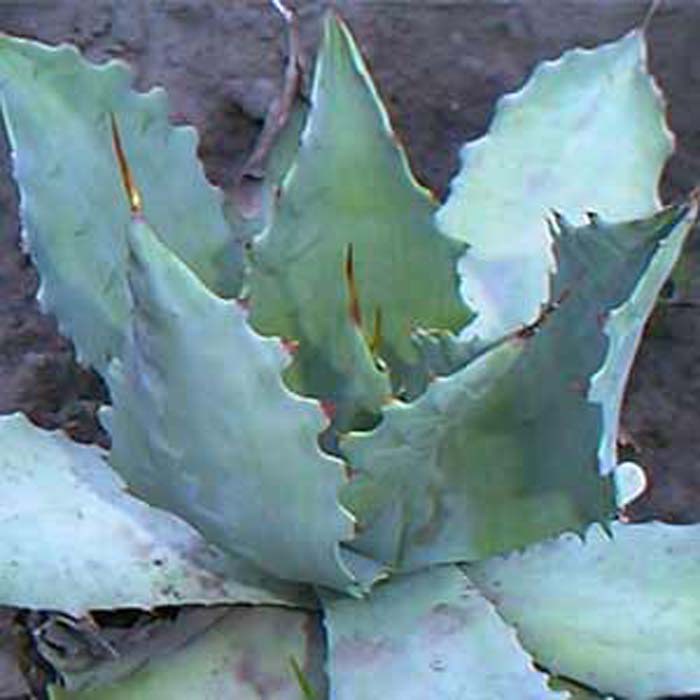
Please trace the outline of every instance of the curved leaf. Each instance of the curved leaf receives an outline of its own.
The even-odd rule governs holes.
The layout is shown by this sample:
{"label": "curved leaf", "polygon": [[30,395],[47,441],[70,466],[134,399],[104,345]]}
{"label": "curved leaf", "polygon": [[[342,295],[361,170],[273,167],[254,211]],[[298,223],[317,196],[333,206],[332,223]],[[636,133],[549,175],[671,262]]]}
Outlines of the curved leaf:
{"label": "curved leaf", "polygon": [[128,495],[120,478],[106,465],[104,453],[98,448],[78,445],[59,433],[50,433],[32,426],[24,416],[17,414],[0,418],[0,605],[37,609],[59,610],[77,617],[91,610],[125,607],[150,609],[158,606],[231,602],[309,605],[309,597],[303,590],[275,581],[240,559],[227,557],[207,545],[189,526],[171,515],[149,507]]}
{"label": "curved leaf", "polygon": [[110,133],[110,114],[116,115],[125,149],[144,199],[146,216],[167,236],[168,245],[218,294],[234,295],[241,282],[241,255],[224,218],[220,193],[207,183],[196,157],[196,136],[193,128],[169,126],[168,107],[163,90],[155,89],[146,95],[131,91],[131,72],[117,60],[96,67],[83,60],[74,47],[66,46],[53,47],[3,35],[0,39],[0,92],[5,120],[14,154],[15,177],[20,189],[24,236],[43,280],[39,295],[44,308],[57,315],[62,330],[75,341],[80,359],[102,370],[120,350],[128,315],[128,299],[124,269],[129,211],[125,204]]}
{"label": "curved leaf", "polygon": [[505,625],[491,606],[456,567],[448,566],[400,577],[375,588],[369,598],[360,600],[336,597],[324,598],[329,651],[330,700],[374,700],[378,698],[409,700],[436,698],[443,700],[472,700],[517,698],[521,700],[554,700],[563,696],[547,689],[546,678],[536,671],[529,658],[519,645],[512,629]]}
{"label": "curved leaf", "polygon": [[[294,165],[283,181],[275,217],[253,249],[251,280],[251,321],[258,332],[289,337],[301,343],[286,378],[299,393],[333,401],[351,415],[357,402],[378,412],[389,390],[374,375],[374,364],[367,359],[364,367],[347,365],[355,360],[356,329],[348,317],[348,300],[341,267],[349,244],[354,248],[360,314],[367,334],[377,309],[381,310],[382,330],[378,353],[388,364],[396,392],[404,383],[403,374],[419,361],[410,336],[414,326],[458,329],[470,315],[458,296],[456,262],[464,246],[440,234],[431,220],[436,205],[428,193],[417,186],[363,62],[347,28],[333,15],[327,17],[311,98],[311,108]],[[357,377],[360,370],[366,398],[347,396],[350,372]]]}
{"label": "curved leaf", "polygon": [[592,379],[588,399],[602,405],[603,411],[604,433],[599,452],[601,468],[604,472],[611,472],[617,461],[617,447],[619,426],[625,387],[648,318],[653,310],[662,287],[671,274],[697,216],[698,208],[697,195],[695,195],[684,217],[679,220],[675,228],[660,244],[644,275],[628,300],[609,314],[605,324],[605,332],[609,339],[608,353],[604,364]]}
{"label": "curved leaf", "polygon": [[578,223],[586,211],[596,211],[611,221],[646,217],[658,207],[657,184],[663,166],[672,149],[672,139],[664,120],[664,106],[646,66],[644,36],[636,30],[618,41],[590,50],[578,49],[567,52],[558,60],[541,64],[521,91],[501,98],[487,136],[463,147],[461,171],[452,184],[451,194],[436,218],[442,231],[469,244],[470,248],[460,261],[463,294],[479,315],[469,331],[492,339],[536,317],[539,305],[547,299],[547,278],[552,263],[545,220],[553,208]]}
{"label": "curved leaf", "polygon": [[598,527],[591,527],[583,541],[572,534],[534,546],[522,552],[467,566],[468,575],[497,607],[501,615],[517,628],[522,643],[545,668],[608,694],[638,700],[660,697],[690,695],[700,692],[700,649],[697,632],[700,621],[700,601],[698,597],[700,526],[667,525],[659,523],[633,525],[613,524],[611,538]]}
{"label": "curved leaf", "polygon": [[350,435],[341,445],[355,474],[341,499],[359,520],[360,534],[353,544],[359,551],[392,565],[413,568],[431,563],[472,560],[530,543],[564,530],[581,530],[593,521],[605,521],[615,510],[612,488],[597,456],[605,430],[602,407],[587,400],[591,378],[617,346],[609,347],[604,325],[607,313],[625,303],[651,265],[667,254],[661,243],[681,228],[687,232],[688,207],[684,205],[663,211],[650,219],[622,224],[605,224],[595,216],[587,227],[573,228],[561,218],[554,236],[559,269],[550,282],[552,303],[535,326],[523,328],[449,378],[436,380],[414,404],[395,404],[385,411],[384,421],[371,433]]}
{"label": "curved leaf", "polygon": [[116,363],[109,373],[115,408],[111,417],[113,441],[112,464],[123,474],[131,489],[151,503],[178,514],[224,550],[244,556],[268,572],[285,579],[311,582],[342,589],[351,584],[352,577],[340,560],[340,542],[353,536],[353,520],[338,505],[337,491],[345,481],[342,463],[320,453],[316,439],[326,423],[317,403],[293,396],[283,385],[281,375],[287,356],[277,339],[262,339],[247,326],[245,311],[238,304],[217,298],[158,240],[146,222],[136,218],[129,232],[130,258],[128,277],[133,299],[133,317],[122,363]]}

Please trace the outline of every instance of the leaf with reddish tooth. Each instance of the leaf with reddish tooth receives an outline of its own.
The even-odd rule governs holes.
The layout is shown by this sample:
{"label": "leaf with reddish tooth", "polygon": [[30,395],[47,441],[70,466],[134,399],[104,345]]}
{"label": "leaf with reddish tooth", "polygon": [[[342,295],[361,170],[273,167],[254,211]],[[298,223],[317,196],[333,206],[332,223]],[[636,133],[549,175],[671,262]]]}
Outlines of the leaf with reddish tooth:
{"label": "leaf with reddish tooth", "polygon": [[81,361],[103,371],[111,359],[120,354],[130,310],[125,274],[126,233],[133,203],[125,207],[110,132],[110,113],[118,117],[120,140],[143,195],[144,214],[160,232],[171,249],[216,293],[229,297],[239,293],[242,275],[242,248],[234,239],[223,213],[221,192],[208,183],[196,156],[197,136],[191,127],[172,127],[168,121],[169,107],[162,88],[143,94],[131,90],[132,73],[118,60],[96,66],[86,62],[72,46],[45,46],[25,39],[2,35],[0,39],[0,96],[5,124],[13,151],[14,174],[19,186],[24,239],[40,274],[41,284],[38,296],[43,308],[55,314],[62,332],[74,342]]}
{"label": "leaf with reddish tooth", "polygon": [[[340,444],[355,474],[341,498],[362,526],[353,548],[395,568],[414,569],[440,562],[472,560],[524,545],[564,530],[583,530],[590,522],[610,519],[616,506],[610,473],[615,466],[604,448],[613,427],[606,418],[612,407],[619,404],[633,348],[626,348],[637,336],[651,308],[652,295],[668,272],[674,256],[696,216],[693,203],[669,208],[648,219],[616,224],[600,221],[578,228],[560,220],[554,247],[559,267],[550,282],[553,303],[544,307],[535,323],[517,330],[456,373],[430,386],[413,404],[394,403],[384,411],[382,423],[370,433],[348,435]],[[602,329],[598,320],[601,311],[611,311],[611,319]]]}
{"label": "leaf with reddish tooth", "polygon": [[[166,317],[172,313],[180,316],[185,324],[182,328],[177,328],[178,324],[171,321],[159,330],[165,336],[171,335],[172,343],[187,345],[186,313],[176,310],[183,304],[194,304],[191,310],[198,306],[198,312],[190,316],[203,316],[209,313],[215,318],[215,305],[207,311],[206,297],[203,288],[197,289],[194,278],[185,274],[183,269],[178,270],[174,260],[169,260],[169,251],[157,242],[157,238],[141,215],[141,198],[122,147],[116,119],[112,118],[113,144],[125,192],[134,218],[129,239],[131,267],[129,277],[134,307],[134,318],[126,349],[126,359],[137,363],[136,373],[129,378],[129,367],[114,366],[110,377],[115,406],[112,422],[114,439],[113,462],[117,468],[129,464],[127,473],[132,475],[131,484],[136,491],[151,502],[159,503],[204,530],[213,541],[218,541],[225,550],[236,551],[242,547],[246,552],[245,556],[256,557],[250,545],[236,539],[234,520],[228,519],[231,535],[227,538],[226,527],[227,516],[217,511],[210,502],[182,499],[182,488],[189,489],[182,474],[178,474],[180,483],[173,483],[170,488],[158,488],[156,479],[151,478],[141,481],[142,474],[135,476],[137,472],[157,468],[177,468],[172,459],[172,454],[181,452],[182,448],[176,440],[168,439],[168,427],[159,422],[160,430],[152,425],[147,436],[144,431],[145,420],[140,421],[138,429],[129,414],[138,410],[135,404],[130,405],[133,398],[129,393],[139,383],[136,375],[149,374],[149,361],[158,366],[153,373],[159,377],[153,382],[165,381],[165,385],[153,397],[145,390],[139,394],[145,404],[152,402],[151,410],[162,417],[167,410],[168,396],[171,392],[176,395],[179,389],[173,376],[168,382],[168,373],[172,368],[166,363],[159,363],[153,358],[147,359],[152,351],[147,346],[158,339],[158,323],[153,327],[149,327],[160,314]],[[317,558],[319,580],[311,578],[310,582],[334,586],[353,586],[352,572],[343,561],[340,541],[337,542],[336,560],[337,570],[333,571],[327,559],[328,552],[323,552],[324,545],[319,541],[315,551],[310,555]],[[211,465],[203,461],[206,451],[204,447],[197,458],[200,470],[206,472],[208,466],[221,473],[211,475],[203,474],[204,484],[210,478],[223,480],[235,492],[237,480],[250,481],[250,477],[245,475],[245,459],[239,459],[239,465],[244,467],[232,481],[225,464]],[[240,310],[239,314],[232,313],[227,317],[231,328],[228,334],[230,340],[241,330],[234,330],[236,326],[246,325],[247,305],[243,300],[231,302],[232,310]],[[297,406],[299,424],[295,432],[292,428],[291,440],[287,446],[287,450],[295,451],[294,441],[308,432],[311,416],[307,414],[305,421],[301,408],[307,408],[300,402]],[[273,341],[259,338],[248,328],[247,351],[264,355],[267,347]],[[298,454],[304,454],[310,466],[322,456],[316,451],[307,449],[315,444],[315,435],[305,435],[309,441]],[[340,515],[334,492],[325,512],[324,528],[331,522],[326,518]],[[225,326],[213,324],[206,335],[210,340],[220,332],[219,344],[224,348],[228,345],[220,339],[227,336]],[[292,356],[298,349],[298,342],[280,338],[279,345],[288,356]],[[267,367],[268,376],[258,368],[256,373],[265,385],[279,379],[273,368]],[[335,406],[320,402],[319,408],[331,421],[337,417],[337,411]],[[351,253],[346,265],[349,286],[354,286]],[[289,564],[283,564],[282,569],[272,568],[283,577],[289,577]],[[163,455],[148,441],[155,436],[160,449],[170,442]],[[233,415],[238,402],[234,401],[229,406]],[[176,282],[178,287],[167,294],[168,287]],[[180,357],[186,357],[188,348],[182,347]],[[223,381],[224,373],[216,370],[215,375]],[[186,362],[192,372],[197,362]],[[132,461],[137,463],[136,472],[130,468]],[[266,364],[265,358],[257,358],[258,364]],[[214,359],[215,352],[201,357]],[[135,459],[122,459],[125,452]],[[165,303],[164,295],[172,300],[172,304]],[[360,580],[359,585],[364,587],[369,581]],[[149,445],[139,453],[139,440],[142,446]],[[290,404],[285,411],[293,412],[294,407]],[[178,291],[183,292],[183,299],[178,299]],[[236,345],[235,340],[228,344],[232,349]],[[213,392],[204,392],[208,400]],[[175,350],[172,354],[176,359],[179,353]],[[282,366],[277,366],[277,372],[281,374]],[[150,284],[154,287],[144,294]],[[351,539],[349,530],[345,539]],[[184,426],[181,435],[188,431]],[[264,466],[258,461],[257,468]],[[144,311],[147,318],[140,317]],[[282,436],[276,432],[277,440]],[[194,389],[190,395],[198,393]],[[233,455],[236,450],[228,450]],[[172,481],[178,481],[177,475]],[[281,423],[272,421],[277,426]],[[256,337],[259,345],[255,345]]]}
{"label": "leaf with reddish tooth", "polygon": [[[698,642],[700,559],[697,555],[700,544],[700,525],[671,525],[658,522],[627,524],[616,522],[607,533],[594,525],[581,538],[570,534],[535,544],[524,550],[486,560],[464,567],[471,579],[496,606],[502,618],[517,629],[519,638],[541,667],[595,689],[604,697],[644,699],[692,697],[700,690],[700,649]],[[573,697],[590,700],[599,696],[594,694]]]}
{"label": "leaf with reddish tooth", "polygon": [[299,344],[297,341],[284,338],[280,338],[280,342],[283,348],[291,355],[292,355],[297,351]]}
{"label": "leaf with reddish tooth", "polygon": [[314,605],[305,588],[281,583],[240,557],[227,557],[211,547],[198,533],[172,514],[150,507],[129,494],[123,481],[106,465],[106,454],[96,447],[76,444],[62,433],[42,430],[32,425],[24,415],[17,414],[0,417],[0,492],[4,495],[0,501],[0,560],[3,564],[0,580],[0,605],[37,610],[52,609],[78,618],[96,609],[143,608],[176,605],[212,605],[222,603],[248,603],[278,605]]}
{"label": "leaf with reddish tooth", "polygon": [[[297,341],[262,339],[247,326],[245,304],[220,300],[209,293],[160,241],[141,214],[141,200],[122,147],[116,120],[112,118],[113,144],[124,188],[134,216],[130,230],[128,279],[132,298],[132,321],[127,338],[124,365],[115,364],[109,376],[114,402],[112,464],[125,475],[135,493],[185,518],[220,546],[255,561],[270,560],[263,568],[283,578],[303,577],[306,567],[309,582],[342,588],[355,582],[341,558],[340,541],[352,537],[352,519],[341,511],[336,496],[342,482],[341,464],[319,453],[315,441],[323,426],[319,419],[323,409],[291,395],[281,384],[282,356],[293,356]],[[280,503],[275,510],[279,523],[290,517],[283,529],[288,533],[304,521],[296,507],[319,516],[309,530],[324,529],[324,537],[316,538],[311,531],[299,537],[297,554],[293,542],[266,558],[264,541],[280,540],[279,536],[258,538],[265,531],[255,513],[232,507],[251,487],[259,494],[269,488],[277,492],[281,483],[274,475],[282,458],[286,461],[285,508]],[[256,442],[267,431],[283,450],[279,455]],[[230,417],[245,430],[245,437],[226,426]],[[219,440],[212,440],[211,426],[219,415]],[[217,348],[204,351],[196,344],[203,337]],[[319,503],[305,503],[304,491],[315,493]],[[191,404],[200,395],[204,403],[193,413]],[[245,402],[254,391],[257,411]],[[224,505],[216,493],[230,494]],[[308,478],[318,483],[299,488]],[[189,470],[196,463],[197,479]],[[268,416],[257,415],[264,405]],[[248,507],[256,500],[247,495]],[[233,360],[236,371],[227,371]],[[159,416],[151,425],[148,416]]]}
{"label": "leaf with reddish tooth", "polygon": [[529,323],[547,297],[548,277],[552,264],[545,219],[553,206],[575,223],[583,222],[585,212],[595,210],[610,221],[630,220],[650,215],[659,208],[658,183],[663,167],[672,150],[672,136],[665,123],[665,106],[646,64],[646,42],[643,31],[635,30],[620,40],[591,49],[573,49],[559,58],[539,65],[522,89],[499,99],[488,134],[462,147],[462,168],[451,184],[450,195],[435,217],[440,230],[470,245],[459,263],[463,294],[479,314],[469,332],[490,341],[523,324]]}
{"label": "leaf with reddish tooth", "polygon": [[345,339],[341,346],[342,354],[338,354],[344,369],[343,373],[335,372],[333,376],[322,353],[310,352],[303,339],[294,340],[295,348],[293,362],[285,372],[285,377],[291,388],[300,393],[304,387],[321,376],[333,390],[318,399],[325,414],[332,422],[333,429],[342,433],[348,432],[352,429],[369,429],[378,422],[382,407],[391,400],[392,392],[389,377],[377,353],[378,347],[376,340],[381,335],[381,313],[378,308],[375,312],[373,336],[369,337],[364,333],[358,287],[355,274],[355,258],[353,245],[349,244],[345,250],[340,273],[344,282],[346,295],[341,315],[337,320],[337,334]]}
{"label": "leaf with reddish tooth", "polygon": [[[192,272],[167,249],[143,217],[134,217],[129,232],[128,278],[133,311],[122,362],[113,363],[108,377],[114,403],[111,421],[113,444],[110,460],[136,495],[185,519],[225,551],[236,553],[274,576],[345,590],[368,583],[351,571],[341,545],[354,537],[354,520],[338,503],[338,491],[347,480],[342,462],[320,452],[317,438],[327,425],[318,403],[293,394],[282,384],[282,373],[289,356],[278,339],[262,338],[249,327],[246,312],[237,302],[223,300],[210,293]],[[260,503],[267,505],[261,514]]]}
{"label": "leaf with reddish tooth", "polygon": [[334,403],[330,401],[321,399],[319,400],[319,404],[324,414],[330,421],[334,421],[336,412],[336,407]]}
{"label": "leaf with reddish tooth", "polygon": [[[434,225],[435,200],[417,184],[389,123],[388,117],[350,33],[337,17],[328,14],[311,97],[311,106],[293,166],[282,180],[279,199],[269,226],[253,245],[251,253],[251,322],[260,333],[296,338],[301,344],[286,377],[296,392],[336,403],[345,426],[358,427],[352,416],[378,411],[388,395],[408,382],[420,359],[410,335],[415,326],[458,330],[471,315],[459,295],[456,265],[464,245],[441,234]],[[381,306],[381,337],[369,344],[358,330],[361,311],[368,315]],[[337,274],[337,266],[351,244],[355,284],[348,314],[348,280]],[[393,391],[386,391],[386,382],[374,365],[376,352],[387,363]],[[362,386],[349,375],[363,375]]]}

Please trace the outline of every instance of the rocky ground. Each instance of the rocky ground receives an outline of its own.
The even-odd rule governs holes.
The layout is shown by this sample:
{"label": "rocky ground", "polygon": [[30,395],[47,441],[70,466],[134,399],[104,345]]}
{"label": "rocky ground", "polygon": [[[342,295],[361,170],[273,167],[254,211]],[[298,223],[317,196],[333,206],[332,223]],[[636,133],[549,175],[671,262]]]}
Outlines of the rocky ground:
{"label": "rocky ground", "polygon": [[[357,34],[420,179],[443,195],[456,166],[459,145],[485,132],[496,97],[521,85],[536,62],[554,56],[575,45],[591,46],[618,36],[642,20],[649,2],[638,0],[340,0],[336,5]],[[96,60],[121,56],[134,65],[139,87],[163,84],[171,95],[173,118],[194,123],[201,132],[201,156],[212,179],[225,186],[232,182],[258,132],[268,104],[278,89],[285,49],[282,24],[265,0],[208,1],[204,0],[94,0],[3,0],[0,4],[0,30],[53,42],[71,41]],[[700,519],[700,438],[697,431],[700,412],[700,306],[700,282],[692,279],[700,260],[700,239],[694,235],[686,253],[691,282],[679,302],[661,309],[643,345],[628,392],[624,422],[638,449],[638,457],[650,470],[653,488],[635,511],[639,517],[659,516],[677,520]],[[97,378],[75,364],[70,343],[57,335],[54,322],[39,312],[34,301],[36,276],[27,258],[19,251],[15,192],[7,176],[7,156],[2,155],[0,183],[0,412],[25,411],[43,426],[63,426],[79,441],[100,438],[93,413],[104,393]],[[665,200],[686,192],[700,180],[700,52],[696,51],[700,20],[700,1],[669,0],[662,3],[650,27],[651,65],[670,102],[670,122],[678,137],[678,149],[665,174],[662,190]],[[316,40],[323,1],[297,0],[305,44],[310,50]]]}

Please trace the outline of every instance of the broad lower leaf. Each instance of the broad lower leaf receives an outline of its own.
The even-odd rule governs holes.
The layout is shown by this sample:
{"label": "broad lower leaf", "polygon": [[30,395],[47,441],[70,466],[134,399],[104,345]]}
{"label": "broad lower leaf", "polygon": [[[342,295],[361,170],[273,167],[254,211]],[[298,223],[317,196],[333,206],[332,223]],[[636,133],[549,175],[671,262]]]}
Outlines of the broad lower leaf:
{"label": "broad lower leaf", "polygon": [[604,437],[603,407],[588,400],[589,384],[608,354],[618,349],[607,342],[606,315],[627,302],[650,267],[667,254],[663,244],[680,227],[687,231],[688,205],[668,209],[647,220],[611,225],[594,218],[588,226],[574,228],[561,219],[554,230],[558,269],[551,281],[551,307],[545,308],[539,323],[511,335],[454,375],[434,382],[414,404],[395,404],[386,410],[383,422],[371,433],[350,435],[341,445],[355,474],[350,485],[344,489],[343,501],[359,520],[359,535],[354,544],[358,550],[390,565],[413,568],[436,562],[472,560],[520,546],[565,530],[583,530],[590,522],[607,520],[615,508],[607,465],[600,465],[597,455]]}
{"label": "broad lower leaf", "polygon": [[75,444],[61,433],[50,433],[32,426],[24,416],[17,414],[0,418],[0,605],[61,611],[77,617],[93,609],[138,608],[201,603],[236,602],[282,604],[308,604],[308,597],[303,591],[275,581],[240,559],[230,558],[208,546],[189,526],[171,515],[149,507],[127,494],[121,481],[105,462],[106,455],[98,448]]}
{"label": "broad lower leaf", "polygon": [[[440,234],[432,220],[435,204],[430,195],[416,184],[362,59],[346,27],[334,15],[327,17],[311,98],[311,107],[294,165],[283,180],[277,209],[271,224],[252,251],[251,297],[251,322],[261,333],[283,335],[300,343],[286,378],[299,393],[333,401],[344,415],[371,408],[376,414],[387,399],[388,387],[377,378],[371,357],[364,361],[364,367],[357,363],[357,333],[348,311],[348,292],[343,276],[343,264],[349,244],[353,246],[359,307],[364,333],[371,336],[374,317],[381,314],[381,333],[376,352],[388,363],[394,390],[399,392],[418,357],[410,336],[414,326],[459,329],[470,315],[458,296],[456,262],[464,246]],[[352,392],[347,385],[351,370],[355,375]],[[358,396],[357,386],[364,381],[363,396]]]}
{"label": "broad lower leaf", "polygon": [[446,233],[470,244],[460,263],[463,294],[479,315],[470,330],[490,339],[533,319],[547,296],[548,273],[552,262],[545,219],[553,208],[578,224],[586,211],[595,211],[611,221],[646,217],[658,208],[657,183],[663,166],[672,149],[672,139],[664,121],[664,107],[645,65],[645,41],[641,32],[635,31],[618,41],[592,50],[577,49],[566,53],[558,60],[541,64],[520,92],[501,98],[487,136],[465,146],[462,153],[462,170],[453,182],[450,197],[437,216],[439,227]]}
{"label": "broad lower leaf", "polygon": [[527,550],[468,566],[468,575],[497,607],[501,615],[517,628],[520,641],[546,669],[607,694],[635,700],[692,695],[700,692],[700,649],[697,632],[700,619],[698,587],[700,580],[700,526],[667,525],[658,523],[628,525],[619,523],[613,525],[611,538],[598,527],[591,527],[583,541],[573,534],[533,546]]}
{"label": "broad lower leaf", "polygon": [[207,183],[196,157],[196,136],[193,128],[169,126],[168,107],[163,90],[156,89],[145,95],[131,90],[131,73],[123,63],[113,61],[97,66],[84,61],[73,46],[52,47],[4,35],[0,39],[0,93],[4,115],[14,154],[15,177],[20,189],[24,237],[43,280],[39,295],[45,309],[56,314],[62,330],[74,340],[81,360],[103,370],[111,357],[119,354],[128,317],[128,301],[124,269],[129,212],[124,199],[110,134],[110,116],[115,114],[133,173],[143,194],[146,215],[167,237],[168,244],[216,293],[235,295],[241,282],[241,249],[233,241],[222,211],[221,194]]}
{"label": "broad lower leaf", "polygon": [[409,700],[472,700],[517,698],[521,700],[554,700],[563,696],[548,689],[545,676],[536,671],[529,658],[519,645],[513,631],[499,617],[493,608],[456,567],[448,566],[396,578],[375,588],[369,598],[358,600],[328,596],[324,600],[329,652],[328,669],[331,700],[375,700],[379,698]]}
{"label": "broad lower leaf", "polygon": [[71,692],[55,687],[51,691],[52,700],[211,700],[300,700],[300,690],[290,662],[291,657],[304,665],[305,677],[310,679],[321,698],[324,687],[322,668],[322,640],[316,617],[304,612],[261,607],[255,608],[233,608],[201,634],[187,641],[182,647],[166,656],[154,656],[132,675],[114,684],[78,692]]}
{"label": "broad lower leaf", "polygon": [[342,463],[321,453],[316,442],[326,422],[317,403],[292,395],[282,384],[281,374],[288,357],[278,340],[261,338],[247,326],[246,313],[239,304],[217,298],[160,242],[146,222],[136,218],[130,230],[129,282],[135,308],[122,363],[116,363],[109,372],[115,408],[110,419],[114,444],[111,461],[135,493],[152,503],[178,514],[224,550],[242,555],[267,571],[282,578],[344,588],[353,580],[340,559],[340,543],[353,535],[352,519],[338,504],[337,491],[346,480]]}

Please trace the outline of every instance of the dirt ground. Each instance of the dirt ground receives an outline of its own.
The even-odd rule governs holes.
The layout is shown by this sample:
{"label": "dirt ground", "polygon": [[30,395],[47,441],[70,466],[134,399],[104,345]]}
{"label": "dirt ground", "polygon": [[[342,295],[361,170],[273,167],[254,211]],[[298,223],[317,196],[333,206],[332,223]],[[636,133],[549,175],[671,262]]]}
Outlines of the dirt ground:
{"label": "dirt ground", "polygon": [[[521,85],[535,63],[576,45],[590,46],[617,37],[641,21],[649,3],[641,0],[403,0],[346,0],[335,3],[358,37],[420,179],[442,195],[456,166],[459,145],[485,132],[496,97]],[[122,56],[135,66],[138,86],[165,85],[171,96],[173,118],[194,123],[201,132],[201,157],[213,181],[230,185],[257,134],[268,103],[277,90],[284,54],[282,25],[265,0],[221,2],[201,0],[94,0],[5,0],[0,3],[0,30],[53,42],[71,41],[96,60]],[[679,301],[660,310],[642,347],[627,394],[624,424],[639,448],[638,459],[650,470],[652,485],[648,495],[636,508],[636,516],[684,520],[700,520],[700,440],[696,431],[700,406],[700,282],[694,274],[700,261],[700,238],[693,235],[686,254],[692,282]],[[4,146],[0,179],[0,413],[22,410],[43,426],[66,428],[76,439],[88,441],[101,437],[93,414],[104,394],[98,378],[75,364],[70,343],[57,335],[54,322],[39,312],[34,301],[36,276],[26,256],[19,251],[15,191],[7,175],[7,155]],[[662,191],[667,200],[689,191],[700,179],[700,52],[696,49],[700,23],[700,0],[663,1],[650,27],[650,63],[669,100],[671,124],[678,137],[678,150],[664,176]],[[323,2],[298,0],[305,43],[310,50],[315,41]]]}

